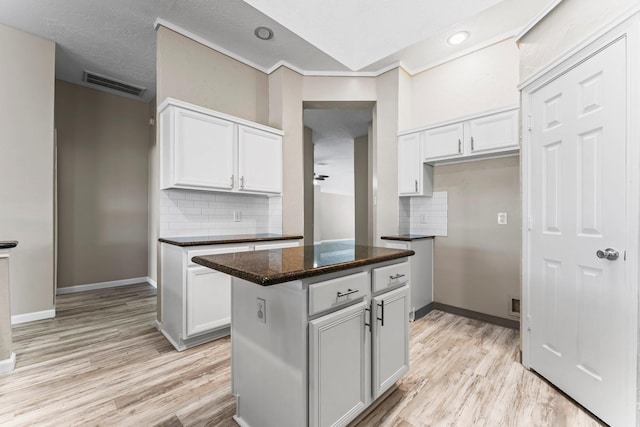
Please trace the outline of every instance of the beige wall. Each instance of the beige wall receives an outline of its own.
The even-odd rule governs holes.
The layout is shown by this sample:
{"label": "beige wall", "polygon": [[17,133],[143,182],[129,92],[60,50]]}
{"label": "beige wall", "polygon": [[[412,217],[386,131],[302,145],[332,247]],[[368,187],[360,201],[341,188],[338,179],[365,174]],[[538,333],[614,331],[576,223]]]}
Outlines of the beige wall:
{"label": "beige wall", "polygon": [[523,37],[519,40],[520,50],[520,77],[523,81],[542,69],[564,53],[578,45],[604,26],[608,24],[630,9],[638,6],[638,0],[563,0],[556,8]]}
{"label": "beige wall", "polygon": [[[521,206],[520,196],[519,157],[510,157],[439,166],[435,166],[434,191],[448,191],[448,236],[435,238],[434,261],[434,301],[508,319],[509,297],[520,297]],[[508,212],[508,225],[497,225],[497,212]]]}
{"label": "beige wall", "polygon": [[58,80],[56,84],[55,115],[58,147],[58,288],[141,277],[147,277],[148,186],[149,106],[145,103]]}
{"label": "beige wall", "polygon": [[507,106],[517,106],[519,102],[518,82],[519,52],[513,39],[509,39],[413,76],[411,83],[411,122],[399,129],[404,130],[428,125]]}
{"label": "beige wall", "polygon": [[377,77],[377,103],[374,109],[373,132],[373,185],[374,211],[373,224],[374,244],[379,244],[379,238],[384,235],[392,235],[398,233],[399,213],[397,185],[397,142],[399,103],[400,79],[401,70],[395,69]]}
{"label": "beige wall", "polygon": [[354,139],[354,206],[355,226],[354,231],[356,244],[367,245],[372,244],[372,237],[369,232],[369,212],[372,207],[370,204],[369,189],[370,172],[369,163],[369,135],[365,135]]}
{"label": "beige wall", "polygon": [[377,97],[377,81],[375,77],[333,77],[311,76],[305,76],[303,87],[303,99],[306,101],[320,101],[324,102],[339,101],[375,101]]}
{"label": "beige wall", "polygon": [[52,310],[54,305],[54,218],[53,214],[54,118],[54,85],[55,43],[0,25],[0,44],[2,95],[0,99],[0,126],[2,130],[0,164],[3,177],[0,181],[0,240],[19,240],[19,246],[11,252],[11,309],[13,315]]}
{"label": "beige wall", "polygon": [[160,26],[157,31],[157,101],[160,105],[167,96],[262,124],[268,124],[269,114],[269,87],[268,78],[266,74],[168,29]]}
{"label": "beige wall", "polygon": [[313,171],[314,165],[314,146],[312,138],[312,129],[305,127],[304,130],[303,144],[304,170],[309,172],[304,174],[304,237],[306,242],[314,242],[314,197],[313,174],[308,171]]}
{"label": "beige wall", "polygon": [[354,196],[320,192],[321,228],[321,236],[323,241],[330,240],[353,239],[355,234],[355,223]]}
{"label": "beige wall", "polygon": [[[303,112],[302,99],[303,77],[299,74],[285,67],[281,67],[269,76],[269,125],[284,130],[283,145],[283,191],[282,200],[283,224],[282,229],[284,234],[291,234],[304,235],[305,231],[304,218],[305,189],[304,170],[305,158],[303,126]],[[303,244],[311,244],[305,240]]]}

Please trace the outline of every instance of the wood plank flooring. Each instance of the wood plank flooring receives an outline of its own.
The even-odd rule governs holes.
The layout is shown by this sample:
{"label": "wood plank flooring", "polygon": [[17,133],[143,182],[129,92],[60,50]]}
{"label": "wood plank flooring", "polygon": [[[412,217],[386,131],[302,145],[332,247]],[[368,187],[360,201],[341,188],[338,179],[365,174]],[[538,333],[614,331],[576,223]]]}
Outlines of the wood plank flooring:
{"label": "wood plank flooring", "polygon": [[[18,356],[15,372],[0,377],[0,426],[18,426],[234,426],[235,401],[230,391],[230,340],[226,338],[178,353],[154,327],[156,294],[152,286],[142,284],[131,286],[57,296],[57,319],[15,326],[13,330],[14,350]],[[360,422],[357,426],[597,426],[601,424],[533,373],[526,370],[519,364],[518,347],[519,337],[516,331],[441,312],[435,311],[411,325],[411,369],[388,399]]]}

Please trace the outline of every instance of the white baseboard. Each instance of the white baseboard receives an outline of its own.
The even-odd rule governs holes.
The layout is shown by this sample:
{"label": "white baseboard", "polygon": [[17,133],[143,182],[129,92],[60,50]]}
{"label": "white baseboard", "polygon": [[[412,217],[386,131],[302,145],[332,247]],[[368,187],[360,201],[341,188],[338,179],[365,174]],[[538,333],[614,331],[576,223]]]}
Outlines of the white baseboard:
{"label": "white baseboard", "polygon": [[142,283],[149,283],[150,277],[136,277],[138,278],[125,279],[113,281],[95,283],[91,284],[80,285],[65,287],[58,287],[55,294],[59,295],[101,289],[137,284]]}
{"label": "white baseboard", "polygon": [[29,322],[40,320],[49,319],[55,318],[55,308],[51,309],[37,312],[25,313],[26,314],[12,315],[11,318],[11,324],[14,325]]}
{"label": "white baseboard", "polygon": [[152,286],[157,289],[157,282],[149,277],[146,278],[147,282],[148,283]]}
{"label": "white baseboard", "polygon": [[9,359],[1,360],[0,363],[0,375],[7,374],[13,371],[13,370],[15,366],[16,357],[15,353],[12,352],[10,357]]}

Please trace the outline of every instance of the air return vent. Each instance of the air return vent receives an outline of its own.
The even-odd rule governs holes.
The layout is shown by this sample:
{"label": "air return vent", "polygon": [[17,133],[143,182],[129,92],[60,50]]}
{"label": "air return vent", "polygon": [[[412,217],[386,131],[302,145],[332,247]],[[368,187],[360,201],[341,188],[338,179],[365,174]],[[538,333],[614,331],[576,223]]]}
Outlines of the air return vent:
{"label": "air return vent", "polygon": [[142,96],[142,95],[146,89],[141,87],[110,78],[102,75],[91,72],[85,70],[84,73],[83,79],[86,83],[119,92],[138,97]]}

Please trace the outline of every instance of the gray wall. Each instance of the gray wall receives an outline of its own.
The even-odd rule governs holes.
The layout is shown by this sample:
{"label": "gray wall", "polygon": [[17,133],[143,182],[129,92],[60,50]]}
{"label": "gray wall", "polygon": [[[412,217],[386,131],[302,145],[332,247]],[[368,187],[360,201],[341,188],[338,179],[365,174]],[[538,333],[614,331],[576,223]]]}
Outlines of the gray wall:
{"label": "gray wall", "polygon": [[[434,301],[508,319],[509,297],[520,297],[521,210],[520,191],[519,157],[514,156],[502,158],[483,160],[434,167],[434,191],[448,191],[448,236],[435,238],[434,255]],[[497,212],[508,212],[508,225],[497,225]]]}
{"label": "gray wall", "polygon": [[2,87],[0,99],[0,126],[2,130],[0,164],[1,177],[0,184],[0,240],[18,240],[21,244],[11,252],[11,309],[13,315],[54,310],[54,213],[53,199],[54,181],[54,85],[55,43],[0,25],[0,55],[2,62],[0,69],[0,79]]}
{"label": "gray wall", "polygon": [[58,146],[58,288],[141,277],[147,277],[148,187],[149,105],[145,103],[58,80],[56,84],[55,115]]}

